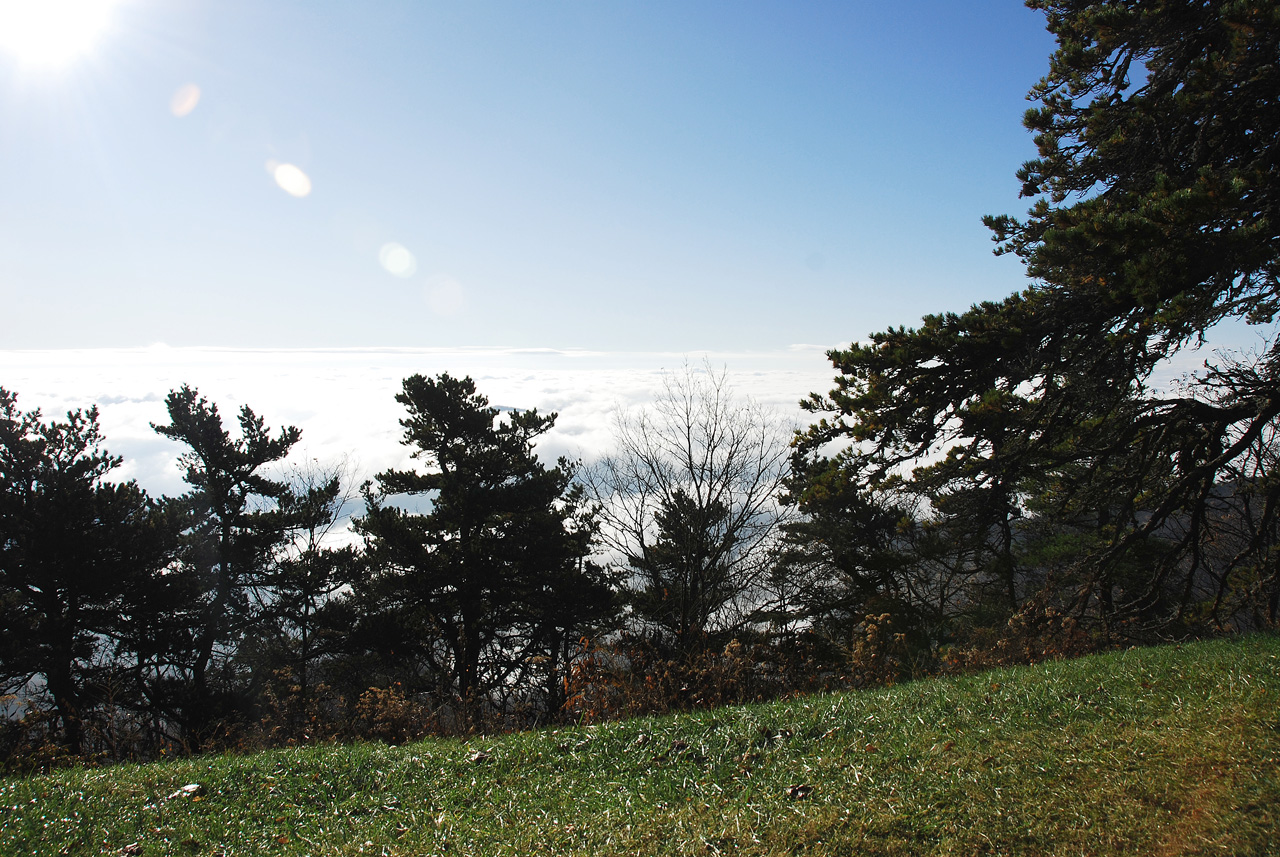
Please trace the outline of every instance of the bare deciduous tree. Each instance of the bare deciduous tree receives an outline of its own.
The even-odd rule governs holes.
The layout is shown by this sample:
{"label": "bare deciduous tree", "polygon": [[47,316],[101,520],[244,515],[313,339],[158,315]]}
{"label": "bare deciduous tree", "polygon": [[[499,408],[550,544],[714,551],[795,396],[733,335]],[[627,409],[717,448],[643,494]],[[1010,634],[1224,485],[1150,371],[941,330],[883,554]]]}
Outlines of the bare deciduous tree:
{"label": "bare deciduous tree", "polygon": [[665,376],[662,392],[651,406],[615,416],[616,451],[582,473],[589,493],[600,506],[601,541],[629,570],[628,586],[637,618],[671,636],[679,649],[695,648],[710,636],[722,636],[744,628],[763,599],[771,544],[786,511],[778,499],[787,469],[791,427],[777,414],[749,399],[736,400],[724,370],[687,365]]}

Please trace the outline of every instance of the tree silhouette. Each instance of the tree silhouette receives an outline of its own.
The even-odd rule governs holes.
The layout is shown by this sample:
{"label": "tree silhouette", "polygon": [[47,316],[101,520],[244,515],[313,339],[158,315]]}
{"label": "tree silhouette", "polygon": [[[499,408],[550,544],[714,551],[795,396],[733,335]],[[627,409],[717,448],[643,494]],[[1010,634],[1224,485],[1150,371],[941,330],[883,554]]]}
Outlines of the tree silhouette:
{"label": "tree silhouette", "polygon": [[260,621],[264,609],[266,578],[276,550],[282,545],[292,525],[279,506],[291,494],[287,483],[264,475],[264,468],[285,458],[300,436],[298,428],[286,427],[273,437],[262,420],[246,405],[239,412],[240,438],[231,438],[216,407],[186,384],[166,397],[169,424],[152,424],[155,431],[188,447],[179,458],[190,491],[170,503],[170,511],[182,524],[180,566],[156,592],[151,605],[152,633],[161,635],[148,646],[158,657],[152,668],[155,702],[182,725],[185,740],[197,748],[209,727],[231,716],[242,703],[234,656],[238,642]]}
{"label": "tree silhouette", "polygon": [[[355,522],[364,537],[371,575],[357,590],[376,611],[364,618],[378,627],[364,633],[403,660],[417,660],[442,701],[459,700],[468,705],[521,684],[535,658],[563,657],[563,644],[591,622],[612,611],[612,593],[601,571],[587,562],[593,530],[579,490],[572,488],[572,466],[562,458],[554,468],[543,465],[534,454],[533,442],[554,425],[555,415],[542,416],[534,410],[502,413],[477,392],[473,381],[443,374],[435,378],[407,377],[396,400],[406,407],[404,443],[412,447],[424,470],[388,470],[377,477],[378,489],[366,485],[366,513]],[[396,504],[396,497],[415,502],[413,510]]]}
{"label": "tree silhouette", "polygon": [[43,420],[39,411],[19,412],[14,394],[0,388],[0,677],[10,690],[45,691],[52,699],[66,748],[75,754],[82,750],[83,723],[101,699],[111,666],[112,640],[121,632],[123,606],[154,582],[167,557],[167,538],[155,506],[134,482],[112,483],[106,478],[122,461],[103,450],[97,409],[70,411],[65,422]]}

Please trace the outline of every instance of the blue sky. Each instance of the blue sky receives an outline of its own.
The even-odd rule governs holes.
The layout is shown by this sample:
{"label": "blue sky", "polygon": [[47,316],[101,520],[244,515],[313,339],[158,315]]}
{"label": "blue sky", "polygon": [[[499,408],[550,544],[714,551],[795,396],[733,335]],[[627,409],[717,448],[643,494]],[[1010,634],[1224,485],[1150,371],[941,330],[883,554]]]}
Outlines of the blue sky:
{"label": "blue sky", "polygon": [[[0,52],[0,349],[169,346],[264,347],[539,347],[640,352],[775,351],[800,343],[830,346],[1017,290],[1025,283],[1017,260],[993,257],[981,214],[1024,211],[1014,172],[1035,150],[1020,122],[1026,91],[1043,72],[1053,45],[1040,16],[1015,2],[468,2],[283,2],[227,0],[121,0],[93,49],[54,68]],[[285,193],[268,167],[293,164],[311,180],[309,195]],[[174,116],[175,95],[193,84],[200,98],[187,115]],[[413,255],[387,257],[396,244]]]}

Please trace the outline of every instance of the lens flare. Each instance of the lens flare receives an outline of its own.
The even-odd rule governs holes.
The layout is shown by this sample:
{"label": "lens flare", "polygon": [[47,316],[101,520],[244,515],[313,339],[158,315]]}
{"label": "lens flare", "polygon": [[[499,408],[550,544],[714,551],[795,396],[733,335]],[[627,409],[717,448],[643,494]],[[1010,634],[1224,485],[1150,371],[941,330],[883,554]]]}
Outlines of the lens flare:
{"label": "lens flare", "polygon": [[405,278],[410,277],[417,269],[416,259],[412,253],[402,245],[394,242],[388,242],[381,247],[378,255],[380,264],[386,271],[395,276]]}
{"label": "lens flare", "polygon": [[173,116],[180,118],[189,115],[196,107],[200,101],[201,93],[200,87],[193,83],[188,83],[179,88],[172,97],[170,103],[170,110]]}
{"label": "lens flare", "polygon": [[267,168],[280,188],[290,195],[300,198],[308,196],[312,189],[312,183],[309,177],[298,166],[288,163],[278,163],[274,161],[267,161]]}

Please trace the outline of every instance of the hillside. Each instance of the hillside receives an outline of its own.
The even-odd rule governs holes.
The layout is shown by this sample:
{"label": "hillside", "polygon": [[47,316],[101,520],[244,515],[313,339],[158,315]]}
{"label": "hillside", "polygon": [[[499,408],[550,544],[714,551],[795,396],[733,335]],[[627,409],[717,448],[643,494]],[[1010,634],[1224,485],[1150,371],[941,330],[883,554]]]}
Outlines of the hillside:
{"label": "hillside", "polygon": [[666,854],[1275,854],[1280,845],[1280,637],[1257,635],[1233,640],[1148,649],[874,690],[606,725],[460,742],[435,740],[398,747],[375,745],[323,747],[58,773],[0,782],[0,853],[189,855]]}

